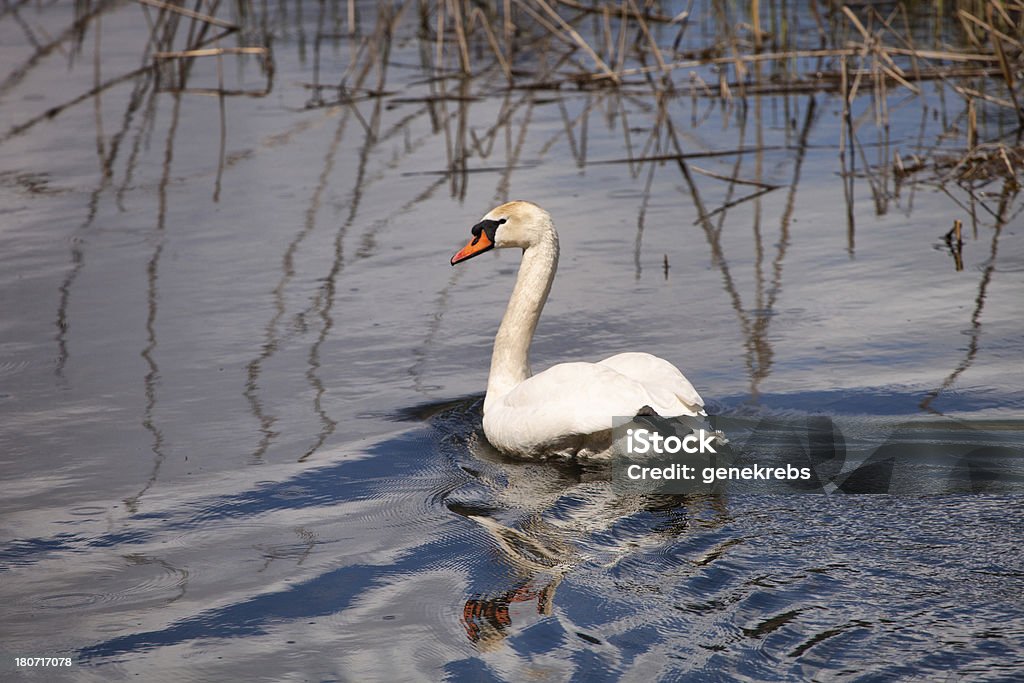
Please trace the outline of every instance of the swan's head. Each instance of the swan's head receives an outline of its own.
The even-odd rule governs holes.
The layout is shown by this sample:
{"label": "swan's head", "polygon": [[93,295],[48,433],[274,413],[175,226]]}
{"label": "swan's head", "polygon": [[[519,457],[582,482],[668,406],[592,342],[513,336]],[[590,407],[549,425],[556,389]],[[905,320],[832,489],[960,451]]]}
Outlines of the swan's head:
{"label": "swan's head", "polygon": [[452,266],[494,248],[518,247],[524,250],[554,236],[554,231],[549,214],[537,205],[526,201],[513,201],[501,205],[491,210],[472,229],[472,238],[467,245],[451,258]]}

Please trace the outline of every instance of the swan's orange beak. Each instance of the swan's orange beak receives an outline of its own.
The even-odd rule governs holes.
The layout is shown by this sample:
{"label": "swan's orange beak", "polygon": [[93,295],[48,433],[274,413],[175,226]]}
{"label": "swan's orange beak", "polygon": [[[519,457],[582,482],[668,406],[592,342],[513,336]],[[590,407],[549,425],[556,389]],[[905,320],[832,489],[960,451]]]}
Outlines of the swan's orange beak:
{"label": "swan's orange beak", "polygon": [[451,266],[487,251],[494,247],[494,244],[485,232],[481,230],[479,235],[475,236],[466,246],[455,254],[451,259]]}

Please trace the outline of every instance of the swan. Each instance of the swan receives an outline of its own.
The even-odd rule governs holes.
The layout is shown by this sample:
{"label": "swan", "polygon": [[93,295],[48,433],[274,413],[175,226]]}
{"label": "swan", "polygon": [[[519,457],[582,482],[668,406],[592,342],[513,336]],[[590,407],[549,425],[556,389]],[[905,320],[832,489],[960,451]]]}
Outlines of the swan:
{"label": "swan", "polygon": [[495,248],[520,248],[523,254],[514,288],[495,338],[483,410],[483,432],[489,442],[505,454],[526,458],[573,457],[581,460],[606,458],[610,456],[612,417],[656,414],[663,417],[705,416],[704,401],[684,374],[670,362],[648,353],[634,352],[621,353],[597,362],[563,362],[535,375],[530,370],[529,353],[532,339],[555,276],[559,253],[559,239],[549,213],[528,201],[510,201],[491,210],[471,229],[472,239],[450,259],[453,266]]}

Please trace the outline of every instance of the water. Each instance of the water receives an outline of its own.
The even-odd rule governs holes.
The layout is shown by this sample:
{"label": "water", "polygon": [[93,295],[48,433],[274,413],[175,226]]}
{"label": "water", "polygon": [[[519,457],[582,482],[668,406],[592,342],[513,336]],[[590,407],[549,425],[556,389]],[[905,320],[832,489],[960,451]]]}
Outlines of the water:
{"label": "water", "polygon": [[[688,95],[669,103],[686,152],[762,147],[761,153],[692,159],[702,170],[780,187],[698,222],[695,195],[675,164],[602,163],[640,153],[656,121],[640,89],[623,98],[613,90],[506,91],[476,78],[462,97],[442,100],[420,66],[412,12],[399,24],[383,82],[372,68],[361,87],[389,94],[312,107],[310,83],[367,62],[353,38],[316,42],[318,13],[285,5],[271,15],[275,70],[269,96],[224,98],[224,154],[218,97],[154,91],[152,82],[132,77],[75,102],[88,88],[138,68],[148,34],[145,11],[135,4],[100,6],[77,50],[73,35],[35,59],[33,41],[58,40],[75,18],[69,5],[55,4],[0,16],[0,60],[9,70],[0,93],[0,438],[1,671],[5,680],[107,680],[137,675],[147,680],[888,680],[1013,680],[1024,672],[1024,573],[1020,495],[618,497],[598,471],[505,460],[480,439],[480,405],[493,335],[512,285],[518,255],[496,252],[453,269],[447,261],[485,211],[506,198],[533,199],[553,213],[563,243],[560,270],[533,348],[534,367],[642,348],[678,363],[717,412],[900,417],[931,413],[1024,426],[1021,199],[997,182],[976,192],[918,184],[880,194],[863,174],[854,178],[851,230],[837,147],[842,121],[837,95],[822,92],[758,98],[724,112],[702,99],[696,127]],[[915,151],[941,134],[945,110],[895,109],[890,146]],[[756,189],[693,172],[701,203],[709,212]],[[267,81],[252,56],[225,63],[226,87],[259,90]],[[961,271],[941,239],[955,217],[966,223]],[[71,657],[71,667],[17,667],[13,657]],[[217,85],[216,68],[197,65],[192,86]],[[471,174],[444,173],[461,151]],[[362,5],[364,36],[375,27],[371,5]],[[670,153],[663,134],[645,154]]]}

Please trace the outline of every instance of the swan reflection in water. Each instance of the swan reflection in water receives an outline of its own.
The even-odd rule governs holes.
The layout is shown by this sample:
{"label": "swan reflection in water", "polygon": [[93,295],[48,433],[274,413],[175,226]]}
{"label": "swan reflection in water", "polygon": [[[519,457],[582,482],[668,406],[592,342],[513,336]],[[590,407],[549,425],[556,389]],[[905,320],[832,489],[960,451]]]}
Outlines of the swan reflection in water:
{"label": "swan reflection in water", "polygon": [[650,552],[657,552],[686,533],[695,516],[701,515],[701,526],[721,527],[727,520],[723,496],[715,495],[652,495],[624,494],[614,491],[608,464],[517,460],[498,452],[479,431],[464,436],[458,464],[475,481],[449,494],[444,503],[448,509],[473,521],[484,531],[506,572],[495,586],[466,600],[462,610],[462,624],[470,641],[483,651],[497,649],[508,636],[534,622],[537,617],[553,617],[584,638],[587,628],[567,623],[568,617],[555,608],[555,593],[562,580],[577,567],[594,563],[608,570],[623,561]]}

